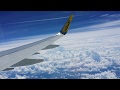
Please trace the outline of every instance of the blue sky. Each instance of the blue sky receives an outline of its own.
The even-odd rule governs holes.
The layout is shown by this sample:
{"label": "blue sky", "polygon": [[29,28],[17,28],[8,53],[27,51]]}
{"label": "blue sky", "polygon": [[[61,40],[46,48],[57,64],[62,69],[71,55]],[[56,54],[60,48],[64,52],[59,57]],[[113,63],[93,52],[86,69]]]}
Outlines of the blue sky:
{"label": "blue sky", "polygon": [[[119,14],[120,12],[120,11],[0,11],[0,42],[4,42],[8,41],[13,40],[16,38],[20,38],[23,37],[39,35],[44,34],[58,33],[61,29],[65,22],[66,22],[67,18],[61,18],[62,17],[67,17],[72,14],[74,15],[74,17],[72,23],[70,27],[70,31],[71,30],[75,28],[80,28],[101,23],[103,23],[120,19],[119,17],[107,17],[105,16],[110,15]],[[35,20],[44,20],[42,21],[30,22],[33,21],[34,21]],[[53,19],[55,18],[60,18],[62,19]],[[52,19],[50,20],[45,20],[47,19]],[[22,22],[27,22],[25,23],[20,23]]]}

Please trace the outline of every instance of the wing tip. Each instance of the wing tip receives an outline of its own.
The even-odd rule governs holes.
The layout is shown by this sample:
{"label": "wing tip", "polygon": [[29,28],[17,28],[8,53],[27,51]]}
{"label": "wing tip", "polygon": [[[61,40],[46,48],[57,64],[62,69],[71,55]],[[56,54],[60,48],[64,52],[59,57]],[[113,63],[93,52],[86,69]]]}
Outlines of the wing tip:
{"label": "wing tip", "polygon": [[65,35],[67,33],[70,26],[71,20],[72,22],[73,14],[71,14],[68,19],[67,21],[60,32],[61,34]]}

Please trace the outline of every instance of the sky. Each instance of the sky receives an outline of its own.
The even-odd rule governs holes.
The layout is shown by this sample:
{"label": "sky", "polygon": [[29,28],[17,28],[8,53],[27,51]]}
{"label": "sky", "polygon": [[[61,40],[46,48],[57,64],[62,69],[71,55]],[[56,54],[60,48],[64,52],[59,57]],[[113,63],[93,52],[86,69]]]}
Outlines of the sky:
{"label": "sky", "polygon": [[[21,38],[24,37],[40,35],[45,34],[49,34],[58,33],[61,29],[69,16],[72,14],[74,15],[74,18],[70,27],[71,30],[77,28],[81,28],[86,27],[92,25],[103,23],[120,19],[119,15],[116,15],[120,13],[120,11],[0,11],[0,42],[4,42],[13,40],[17,38]],[[81,31],[85,31],[87,30],[83,30]],[[115,14],[115,18],[114,16]]]}

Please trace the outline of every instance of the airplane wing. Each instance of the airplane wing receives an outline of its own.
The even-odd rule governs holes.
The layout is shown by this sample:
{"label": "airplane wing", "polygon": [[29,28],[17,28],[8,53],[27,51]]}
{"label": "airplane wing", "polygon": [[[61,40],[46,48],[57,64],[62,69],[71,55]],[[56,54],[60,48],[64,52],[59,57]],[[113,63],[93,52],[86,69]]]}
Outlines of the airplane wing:
{"label": "airplane wing", "polygon": [[52,43],[60,38],[65,35],[68,31],[68,29],[72,20],[73,16],[74,15],[70,15],[70,16],[65,24],[59,33],[53,36],[46,38],[42,40],[37,40],[39,41],[34,42],[21,46],[7,50],[0,52],[0,71],[2,71],[11,70],[15,68],[13,67],[22,66],[30,65],[41,62],[44,60],[40,59],[28,59],[26,58],[34,54],[36,54],[39,50],[43,50],[53,48],[58,46],[56,45],[51,45]]}

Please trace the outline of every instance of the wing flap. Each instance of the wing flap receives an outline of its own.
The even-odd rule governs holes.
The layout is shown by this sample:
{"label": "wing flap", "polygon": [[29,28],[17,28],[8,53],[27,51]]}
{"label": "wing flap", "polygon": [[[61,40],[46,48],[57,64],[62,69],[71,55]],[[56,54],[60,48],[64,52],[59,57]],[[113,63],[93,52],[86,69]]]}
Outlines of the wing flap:
{"label": "wing flap", "polygon": [[15,69],[13,68],[7,68],[2,71],[7,71]]}
{"label": "wing flap", "polygon": [[32,55],[40,54],[41,53],[37,52]]}
{"label": "wing flap", "polygon": [[34,64],[39,63],[45,61],[42,59],[23,59],[23,60],[17,63],[12,65],[11,67],[12,67],[25,66]]}
{"label": "wing flap", "polygon": [[40,50],[43,50],[55,48],[60,46],[58,45],[48,45],[48,46]]}

